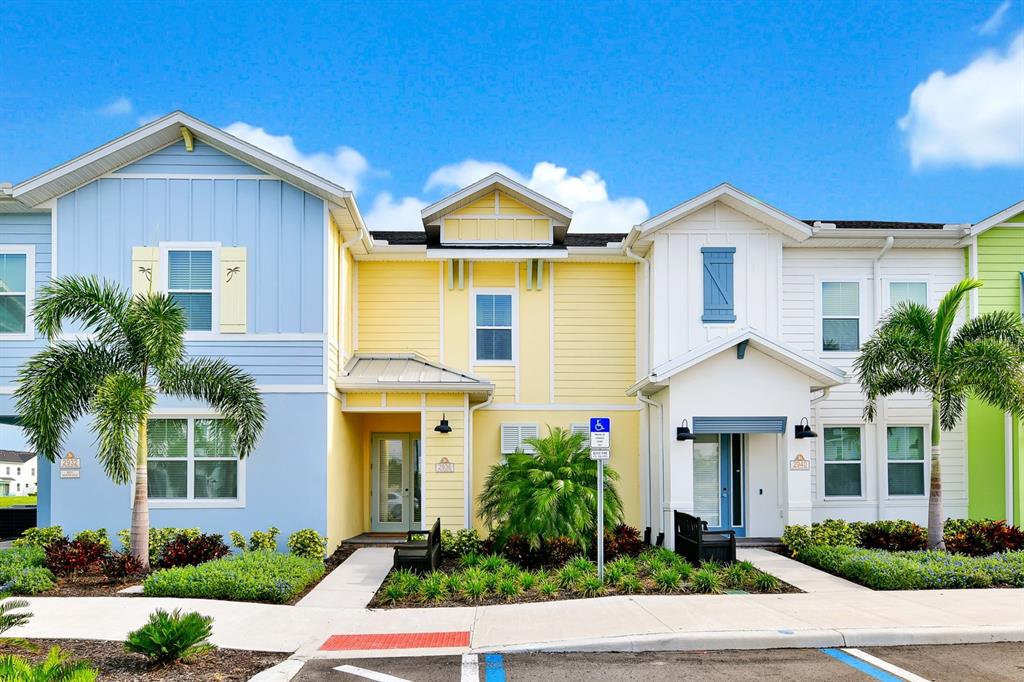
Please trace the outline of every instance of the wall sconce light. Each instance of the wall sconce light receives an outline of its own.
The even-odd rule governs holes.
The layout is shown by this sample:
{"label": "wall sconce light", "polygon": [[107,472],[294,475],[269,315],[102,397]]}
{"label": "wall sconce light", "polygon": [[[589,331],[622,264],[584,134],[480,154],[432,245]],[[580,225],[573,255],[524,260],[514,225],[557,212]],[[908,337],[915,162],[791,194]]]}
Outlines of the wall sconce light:
{"label": "wall sconce light", "polygon": [[693,434],[688,426],[688,422],[685,418],[681,426],[677,427],[676,436],[677,441],[690,441],[695,440],[695,435]]}
{"label": "wall sconce light", "polygon": [[443,412],[442,418],[439,424],[433,429],[437,432],[444,434],[450,433],[452,430],[451,426],[450,426],[445,414]]}
{"label": "wall sconce light", "polygon": [[810,438],[817,438],[818,434],[814,431],[813,431],[809,425],[808,418],[804,417],[801,422],[794,426],[795,434],[795,438],[799,439]]}

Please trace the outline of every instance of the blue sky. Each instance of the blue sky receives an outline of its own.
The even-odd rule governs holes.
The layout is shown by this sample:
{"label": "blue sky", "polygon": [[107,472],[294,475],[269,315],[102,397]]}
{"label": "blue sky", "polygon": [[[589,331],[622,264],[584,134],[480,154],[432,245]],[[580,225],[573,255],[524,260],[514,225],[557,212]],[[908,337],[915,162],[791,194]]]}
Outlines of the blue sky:
{"label": "blue sky", "polygon": [[568,3],[281,3],[41,3],[7,2],[0,51],[0,131],[0,180],[18,182],[126,132],[145,120],[178,108],[302,163],[354,189],[371,228],[410,227],[420,206],[497,167],[576,209],[582,229],[622,229],[725,180],[800,218],[978,221],[1024,197],[1024,3],[1020,0],[918,2]]}

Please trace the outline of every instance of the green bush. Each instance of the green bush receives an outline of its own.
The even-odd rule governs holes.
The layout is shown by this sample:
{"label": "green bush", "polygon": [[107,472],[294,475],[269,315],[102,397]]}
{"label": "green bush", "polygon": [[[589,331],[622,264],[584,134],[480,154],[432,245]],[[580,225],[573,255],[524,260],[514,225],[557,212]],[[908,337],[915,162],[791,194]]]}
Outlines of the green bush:
{"label": "green bush", "polygon": [[[149,528],[149,557],[151,565],[157,565],[167,545],[181,537],[190,541],[194,540],[203,534],[198,527],[188,528],[166,527],[162,528]],[[117,536],[125,552],[131,552],[131,544],[130,531],[126,529],[118,531]]]}
{"label": "green bush", "polygon": [[315,529],[303,529],[290,534],[287,544],[289,551],[296,556],[321,560],[325,557],[327,548],[327,538],[321,535]]}
{"label": "green bush", "polygon": [[461,529],[454,531],[445,528],[442,532],[441,543],[442,555],[449,558],[458,558],[468,554],[480,554],[484,543],[475,529]]}
{"label": "green bush", "polygon": [[30,546],[44,549],[51,544],[64,538],[63,528],[60,526],[52,526],[48,527],[37,527],[26,529],[19,538],[14,540],[13,547],[23,547]]}
{"label": "green bush", "polygon": [[848,522],[840,519],[829,519],[820,523],[814,523],[810,527],[797,525],[785,526],[782,541],[793,556],[797,555],[800,551],[812,545],[833,547],[838,546],[846,546],[855,547],[859,545],[861,524]]}
{"label": "green bush", "polygon": [[881,549],[891,551],[915,551],[927,549],[927,530],[917,524],[906,520],[881,520],[859,524],[859,546],[869,549]]}
{"label": "green bush", "polygon": [[94,530],[82,530],[74,536],[73,540],[81,543],[94,544],[102,546],[104,550],[109,552],[111,548],[111,544],[106,527]]}
{"label": "green bush", "polygon": [[708,566],[707,563],[693,573],[690,584],[692,589],[697,592],[711,594],[717,594],[723,591],[722,579],[718,571],[712,566]]}
{"label": "green bush", "polygon": [[35,665],[20,657],[12,655],[0,655],[0,680],[7,682],[93,682],[97,679],[98,671],[91,667],[87,661],[71,661],[71,654],[56,647],[51,648],[45,660]]}
{"label": "green bush", "polygon": [[129,633],[124,644],[126,652],[143,654],[151,663],[160,664],[187,659],[213,650],[214,646],[207,641],[212,634],[212,617],[202,615],[196,612],[182,613],[179,609],[169,613],[162,609],[157,609],[150,617],[148,622],[140,628]]}
{"label": "green bush", "polygon": [[241,551],[276,551],[277,547],[276,539],[281,531],[276,527],[272,526],[265,531],[257,530],[252,532],[247,543],[243,533],[236,531],[230,531],[229,534],[232,546]]}
{"label": "green bush", "polygon": [[0,592],[21,595],[33,595],[53,589],[56,584],[52,572],[44,566],[46,555],[45,551],[40,545],[26,544],[7,550],[0,551]]}
{"label": "green bush", "polygon": [[681,583],[681,577],[678,571],[670,567],[665,567],[657,570],[653,575],[654,582],[658,589],[665,591],[672,591],[678,589]]}
{"label": "green bush", "polygon": [[262,550],[257,550],[219,559],[195,566],[180,567],[156,571],[144,581],[144,595],[149,596],[219,599],[273,603],[285,603],[297,596],[325,574],[324,561]]}

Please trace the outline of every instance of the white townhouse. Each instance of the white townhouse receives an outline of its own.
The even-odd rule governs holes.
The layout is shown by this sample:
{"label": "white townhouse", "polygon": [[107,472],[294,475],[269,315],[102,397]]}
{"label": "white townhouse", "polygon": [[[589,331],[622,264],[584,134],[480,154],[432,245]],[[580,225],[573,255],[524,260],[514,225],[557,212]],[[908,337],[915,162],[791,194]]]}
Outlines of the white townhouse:
{"label": "white townhouse", "polygon": [[[785,525],[837,518],[856,520],[903,518],[926,522],[929,468],[926,441],[930,426],[930,398],[926,395],[903,395],[881,401],[875,422],[863,420],[864,399],[852,371],[858,351],[889,306],[908,299],[934,307],[949,288],[965,276],[962,226],[922,223],[801,221],[725,183],[634,227],[624,243],[626,253],[641,263],[638,288],[639,380],[630,389],[645,405],[641,443],[645,520],[672,545],[671,514],[674,509],[700,516],[713,529],[734,529],[739,537],[779,537]],[[965,516],[967,509],[965,432],[963,426],[943,435],[942,474],[947,516]]]}
{"label": "white townhouse", "polygon": [[35,453],[20,451],[0,449],[0,496],[23,496],[37,494],[37,461]]}

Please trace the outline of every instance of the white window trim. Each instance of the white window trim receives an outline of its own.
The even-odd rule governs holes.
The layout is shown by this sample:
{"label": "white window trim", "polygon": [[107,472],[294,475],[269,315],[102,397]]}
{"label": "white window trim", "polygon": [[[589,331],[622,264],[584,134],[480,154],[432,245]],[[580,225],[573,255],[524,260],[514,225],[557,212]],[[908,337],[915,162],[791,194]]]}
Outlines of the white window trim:
{"label": "white window trim", "polygon": [[[519,334],[518,293],[515,288],[474,288],[472,292],[471,305],[471,349],[472,365],[477,366],[514,366],[518,365]],[[477,295],[511,295],[512,315],[512,355],[510,360],[482,360],[477,357]]]}
{"label": "white window trim", "polygon": [[[887,422],[884,426],[883,436],[884,452],[884,465],[882,473],[885,483],[886,499],[895,501],[902,500],[920,500],[927,499],[929,495],[930,467],[930,426],[917,422]],[[888,469],[890,463],[888,445],[888,431],[889,427],[896,428],[900,427],[907,428],[922,428],[922,448],[923,452],[922,465],[923,479],[922,494],[918,495],[910,494],[893,494],[889,492]],[[895,463],[914,463],[914,460],[894,460]]]}
{"label": "white window trim", "polygon": [[925,288],[925,305],[932,307],[931,303],[932,285],[930,278],[921,276],[916,278],[906,277],[885,277],[881,278],[883,287],[883,309],[881,312],[883,316],[892,306],[891,285],[897,283],[920,284],[924,284]]}
{"label": "white window trim", "polygon": [[220,270],[220,250],[222,246],[222,242],[159,242],[159,254],[160,262],[159,291],[168,293],[168,251],[210,251],[212,255],[212,277],[211,330],[188,330],[185,334],[185,340],[197,340],[220,334],[220,303],[221,293]]}
{"label": "white window trim", "polygon": [[[866,462],[866,442],[865,425],[858,423],[824,423],[822,427],[820,438],[821,443],[820,466],[820,478],[821,482],[819,499],[824,502],[845,501],[862,501],[867,499],[866,491],[867,487]],[[834,496],[826,494],[826,483],[825,476],[827,464],[825,458],[825,430],[833,428],[857,428],[860,439],[860,458],[859,462],[861,495],[850,495]]]}
{"label": "white window trim", "polygon": [[[186,434],[187,438],[187,489],[188,499],[149,498],[149,508],[154,509],[175,509],[242,508],[246,507],[246,458],[237,458],[237,498],[230,499],[193,498],[194,488],[194,421],[198,419],[221,419],[222,415],[213,411],[161,411],[150,415],[150,420],[171,419],[184,419],[188,421]],[[214,461],[219,461],[219,458],[202,458]],[[149,458],[161,461],[165,458]]]}
{"label": "white window trim", "polygon": [[36,255],[35,245],[0,245],[0,253],[9,254],[21,254],[26,256],[26,285],[25,331],[21,333],[0,333],[0,340],[35,340],[34,313],[35,283],[36,271],[35,267]]}
{"label": "white window trim", "polygon": [[[838,275],[825,278],[816,278],[815,289],[816,348],[821,355],[828,358],[856,358],[860,352],[860,348],[869,337],[870,333],[866,326],[866,319],[865,311],[869,304],[867,281],[862,277],[857,276],[845,277]],[[823,314],[823,285],[829,283],[858,283],[858,298],[859,302],[858,317],[858,349],[853,351],[837,350],[839,351],[825,350],[823,346],[823,323],[825,318]],[[830,317],[828,319],[855,319],[847,317]]]}

